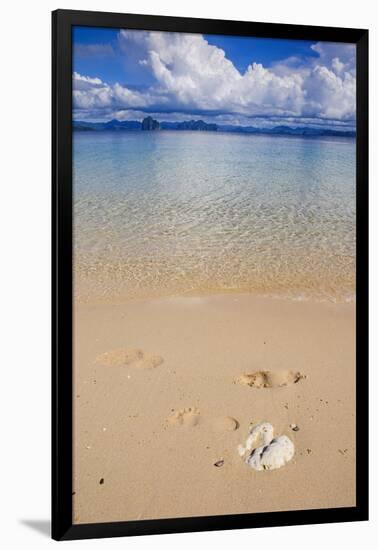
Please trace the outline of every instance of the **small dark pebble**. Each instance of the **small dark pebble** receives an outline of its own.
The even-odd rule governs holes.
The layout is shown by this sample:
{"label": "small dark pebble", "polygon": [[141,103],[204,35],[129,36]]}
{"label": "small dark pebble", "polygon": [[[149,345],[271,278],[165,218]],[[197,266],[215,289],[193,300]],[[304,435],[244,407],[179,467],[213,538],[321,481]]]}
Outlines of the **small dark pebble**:
{"label": "small dark pebble", "polygon": [[72,492],[72,496],[73,496],[77,493],[75,492],[76,491]]}
{"label": "small dark pebble", "polygon": [[104,484],[104,478],[101,478],[99,482],[100,485]]}
{"label": "small dark pebble", "polygon": [[222,459],[214,463],[215,468],[216,467],[220,467],[224,465],[224,460]]}
{"label": "small dark pebble", "polygon": [[299,431],[299,427],[297,426],[295,426],[291,429],[296,432]]}

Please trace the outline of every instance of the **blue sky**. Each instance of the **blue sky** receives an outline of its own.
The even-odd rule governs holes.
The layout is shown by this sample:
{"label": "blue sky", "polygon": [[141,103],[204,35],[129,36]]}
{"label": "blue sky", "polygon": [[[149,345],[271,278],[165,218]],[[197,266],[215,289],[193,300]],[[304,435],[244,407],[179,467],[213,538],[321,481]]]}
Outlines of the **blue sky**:
{"label": "blue sky", "polygon": [[160,120],[184,120],[198,118],[219,123],[249,125],[306,125],[354,128],[355,110],[355,45],[318,42],[240,37],[76,27],[73,32],[73,82],[74,118],[90,120],[139,120],[148,113]]}

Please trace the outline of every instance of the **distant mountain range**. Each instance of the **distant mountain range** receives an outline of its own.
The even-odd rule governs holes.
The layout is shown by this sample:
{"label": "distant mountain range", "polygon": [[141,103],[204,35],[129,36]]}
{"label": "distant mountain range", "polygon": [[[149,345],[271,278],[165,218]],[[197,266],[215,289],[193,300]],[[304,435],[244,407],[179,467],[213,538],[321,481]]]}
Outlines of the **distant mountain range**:
{"label": "distant mountain range", "polygon": [[246,133],[259,134],[280,135],[307,136],[328,136],[351,137],[355,137],[355,131],[340,130],[325,128],[303,127],[293,127],[281,125],[276,127],[266,128],[249,127],[239,126],[220,126],[221,131],[228,132]]}
{"label": "distant mountain range", "polygon": [[326,136],[355,137],[355,131],[348,131],[325,128],[301,127],[291,127],[282,125],[269,128],[260,128],[252,126],[247,126],[219,125],[211,123],[207,123],[202,120],[193,120],[177,122],[158,121],[149,116],[145,118],[142,122],[136,121],[121,121],[114,119],[107,122],[97,122],[73,121],[73,129],[76,131],[102,131],[106,130],[111,131],[156,131],[160,130],[173,131],[203,131],[212,132],[216,131],[225,132],[256,134],[281,135],[318,136]]}
{"label": "distant mountain range", "polygon": [[172,130],[193,131],[218,131],[219,127],[213,123],[206,123],[201,120],[189,120],[191,121],[175,122],[161,122],[160,125],[161,129],[166,130]]}

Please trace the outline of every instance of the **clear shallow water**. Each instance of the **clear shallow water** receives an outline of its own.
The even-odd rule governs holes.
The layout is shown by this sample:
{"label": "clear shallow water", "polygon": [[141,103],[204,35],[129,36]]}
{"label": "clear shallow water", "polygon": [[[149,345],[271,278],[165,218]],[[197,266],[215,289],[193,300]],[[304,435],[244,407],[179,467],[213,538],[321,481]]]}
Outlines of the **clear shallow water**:
{"label": "clear shallow water", "polygon": [[128,298],[176,294],[186,292],[213,292],[236,291],[290,297],[296,299],[311,298],[341,301],[353,299],[355,290],[355,143],[354,139],[256,136],[235,134],[188,132],[76,132],[74,136],[74,206],[75,294],[79,300]]}

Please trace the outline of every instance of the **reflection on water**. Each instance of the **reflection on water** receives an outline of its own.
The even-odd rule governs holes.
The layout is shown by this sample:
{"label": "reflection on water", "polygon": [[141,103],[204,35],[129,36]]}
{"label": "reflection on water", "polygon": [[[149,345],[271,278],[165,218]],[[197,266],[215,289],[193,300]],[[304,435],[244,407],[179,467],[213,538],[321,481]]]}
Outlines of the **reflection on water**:
{"label": "reflection on water", "polygon": [[189,292],[247,291],[262,294],[346,300],[353,298],[355,289],[355,142],[351,139],[279,137],[216,133],[182,132],[84,132],[74,134],[74,212],[75,292],[79,299],[114,299]]}

